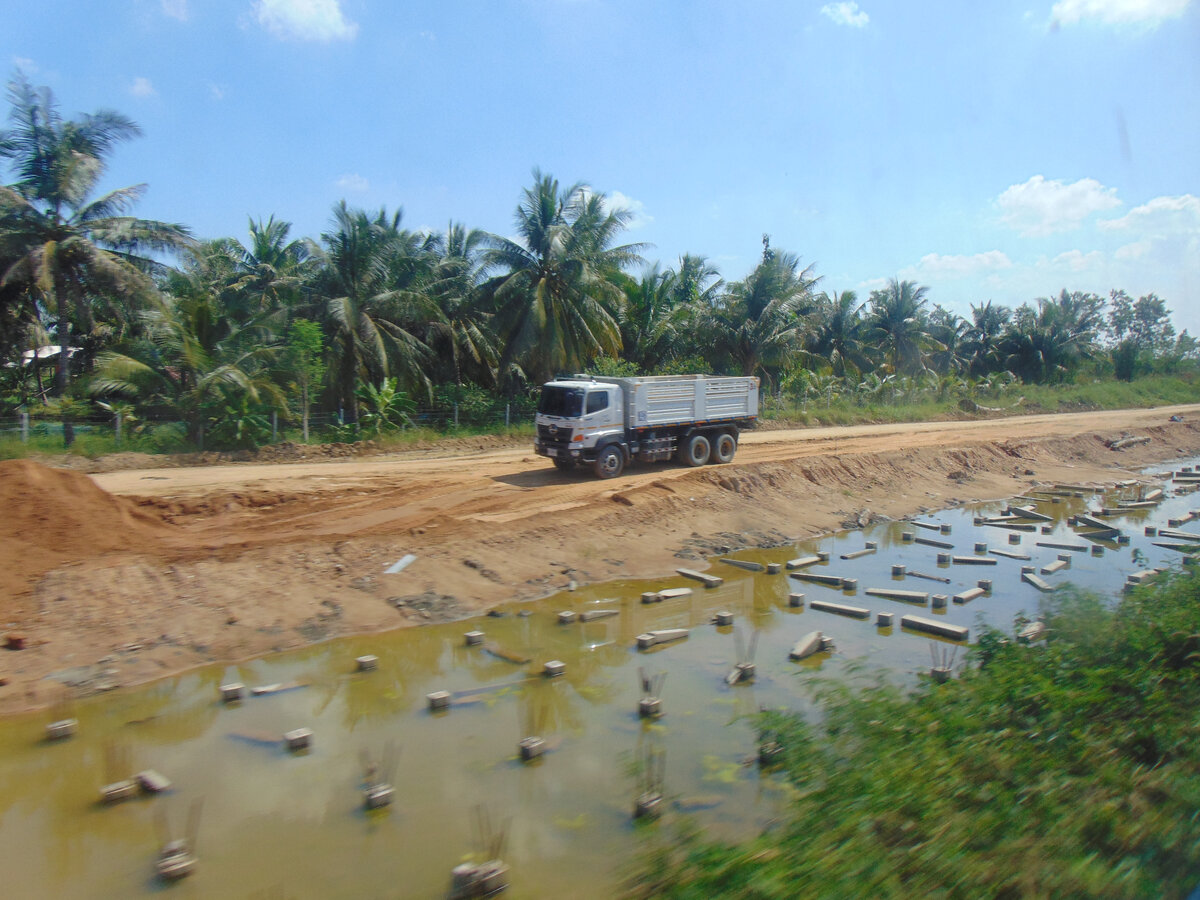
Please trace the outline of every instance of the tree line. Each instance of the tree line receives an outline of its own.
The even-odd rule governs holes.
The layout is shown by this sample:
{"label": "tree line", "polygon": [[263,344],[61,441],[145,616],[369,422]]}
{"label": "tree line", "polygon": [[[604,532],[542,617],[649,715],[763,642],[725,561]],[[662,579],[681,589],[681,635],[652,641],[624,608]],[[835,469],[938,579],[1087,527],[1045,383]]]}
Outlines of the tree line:
{"label": "tree line", "polygon": [[[145,184],[96,194],[116,146],[141,134],[134,121],[109,109],[67,120],[48,88],[36,88],[19,72],[9,84],[9,126],[0,132],[0,157],[10,174],[0,193],[0,415],[19,406],[69,416],[97,403],[110,411],[175,417],[194,445],[245,446],[261,442],[264,416],[272,411],[301,426],[306,440],[311,411],[335,412],[345,435],[402,424],[415,404],[438,398],[528,398],[530,389],[558,373],[669,374],[692,372],[758,375],[772,394],[809,392],[816,383],[874,387],[902,379],[1003,377],[1041,383],[1068,380],[1084,369],[1129,380],[1140,370],[1174,368],[1197,359],[1197,343],[1185,332],[1176,336],[1167,303],[1152,293],[1135,299],[1116,289],[1108,297],[1066,290],[1013,309],[985,301],[964,317],[930,301],[926,287],[896,278],[862,299],[853,291],[817,291],[820,278],[796,254],[775,248],[764,234],[762,256],[742,280],[730,281],[704,256],[684,254],[673,268],[647,263],[643,244],[623,243],[632,217],[582,182],[566,185],[536,168],[516,207],[514,237],[503,237],[451,221],[442,233],[408,229],[400,212],[334,205],[327,230],[315,239],[293,237],[288,221],[251,218],[245,238],[198,239],[182,224],[141,219],[132,214]],[[43,378],[42,359],[53,352],[53,376]]]}

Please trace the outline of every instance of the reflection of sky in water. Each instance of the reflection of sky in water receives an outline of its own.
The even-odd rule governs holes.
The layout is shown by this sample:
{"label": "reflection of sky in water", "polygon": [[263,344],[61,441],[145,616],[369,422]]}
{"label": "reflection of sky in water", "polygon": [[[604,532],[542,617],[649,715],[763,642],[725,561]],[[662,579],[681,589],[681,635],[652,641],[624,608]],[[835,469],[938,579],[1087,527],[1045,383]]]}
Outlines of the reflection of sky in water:
{"label": "reflection of sky in water", "polygon": [[[1091,496],[1038,505],[1056,517],[1049,534],[1025,533],[1012,545],[1004,529],[973,525],[973,517],[997,515],[1005,502],[923,515],[920,520],[952,526],[950,536],[891,522],[778,550],[738,552],[739,559],[768,563],[827,550],[831,559],[808,570],[857,578],[855,593],[778,575],[758,575],[714,561],[710,570],[727,581],[711,590],[679,577],[589,586],[519,608],[529,612],[339,641],[239,665],[214,667],[78,705],[80,737],[52,747],[39,742],[45,715],[0,722],[0,843],[8,860],[5,896],[129,897],[158,891],[150,876],[159,838],[155,814],[164,809],[179,831],[192,798],[204,797],[197,876],[170,889],[181,897],[294,897],[433,896],[445,893],[450,869],[471,851],[473,806],[486,802],[495,821],[511,821],[506,859],[512,864],[513,896],[609,896],[645,832],[631,823],[636,761],[652,750],[666,753],[665,788],[670,800],[718,836],[747,836],[778,812],[787,788],[742,762],[754,751],[754,734],[743,718],[763,706],[810,710],[814,679],[870,681],[880,676],[910,681],[929,668],[932,638],[900,629],[899,617],[912,613],[977,629],[985,622],[1009,629],[1016,614],[1037,615],[1044,596],[1020,579],[1021,564],[1043,567],[1068,551],[1070,567],[1045,579],[1114,594],[1130,573],[1179,562],[1180,553],[1153,546],[1144,526],[1165,527],[1200,502],[1193,494],[1111,520],[1132,538],[1129,546],[1082,538],[1064,520],[1101,504]],[[102,809],[92,801],[104,780],[106,745],[126,749],[135,769],[153,767],[175,781],[174,795]],[[365,814],[360,803],[360,751],[380,756],[388,742],[398,748],[395,806],[380,814]],[[869,586],[954,595],[981,580],[993,580],[992,594],[942,610],[866,595]],[[1030,554],[1029,562],[1000,557],[990,566],[938,565],[938,548],[903,542],[905,531],[954,543],[954,554],[974,556],[976,543]],[[707,624],[721,610],[732,612],[744,638],[757,629],[757,681],[729,688],[723,679],[737,661],[734,629]],[[309,686],[225,708],[216,701],[218,685],[230,679],[255,684],[302,681]],[[661,721],[638,719],[639,667],[649,675],[666,672]],[[787,651],[812,629],[831,635],[837,648],[795,664]],[[632,648],[644,630],[690,627],[688,639],[640,653]],[[552,748],[542,760],[526,767],[517,760],[517,741],[535,728]],[[315,731],[312,752],[294,757],[281,749],[278,736],[301,725]],[[810,609],[813,598],[869,608],[873,618],[864,622]],[[505,655],[531,660],[522,666],[464,644],[462,634],[475,627]],[[557,611],[617,608],[620,616],[559,626]],[[424,695],[436,689],[456,693],[454,709],[437,717],[426,711]],[[687,586],[692,595],[652,605],[639,602],[644,590]],[[354,657],[368,652],[379,656],[378,671],[352,675]],[[567,674],[553,681],[536,676],[547,659],[564,660]],[[950,583],[890,575],[897,562]],[[876,611],[895,612],[897,627],[879,630],[873,623]],[[1084,553],[1037,546],[1038,540],[1088,545]],[[868,541],[878,542],[877,553],[842,561]],[[789,608],[790,592],[806,594],[806,608]]]}

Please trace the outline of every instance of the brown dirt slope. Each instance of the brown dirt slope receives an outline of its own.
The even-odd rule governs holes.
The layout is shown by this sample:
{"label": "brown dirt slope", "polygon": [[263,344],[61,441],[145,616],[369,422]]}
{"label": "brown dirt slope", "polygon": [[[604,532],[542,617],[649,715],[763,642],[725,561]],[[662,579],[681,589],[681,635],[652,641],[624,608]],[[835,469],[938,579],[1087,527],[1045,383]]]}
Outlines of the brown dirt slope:
{"label": "brown dirt slope", "polygon": [[73,559],[117,552],[150,550],[161,541],[166,526],[157,515],[139,507],[134,501],[110,495],[84,474],[55,469],[27,460],[0,460],[0,615],[6,619],[4,601],[25,589],[29,580]]}

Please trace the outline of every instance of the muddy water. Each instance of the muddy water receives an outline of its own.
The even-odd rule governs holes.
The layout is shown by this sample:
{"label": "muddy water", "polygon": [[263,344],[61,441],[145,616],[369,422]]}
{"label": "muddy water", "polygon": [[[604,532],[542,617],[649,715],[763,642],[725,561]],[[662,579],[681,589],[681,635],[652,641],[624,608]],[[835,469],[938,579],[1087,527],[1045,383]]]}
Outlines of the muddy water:
{"label": "muddy water", "polygon": [[[755,574],[714,560],[709,570],[726,581],[712,590],[679,577],[595,586],[505,610],[507,615],[336,642],[231,667],[214,667],[75,705],[80,735],[55,745],[41,741],[47,715],[0,722],[0,842],[5,858],[4,897],[128,898],[168,891],[180,897],[338,898],[443,896],[451,868],[480,848],[471,833],[475,807],[484,804],[498,828],[506,822],[512,897],[611,896],[638,848],[679,815],[690,815],[712,834],[737,838],[755,832],[779,812],[788,797],[784,784],[744,762],[754,753],[755,735],[743,716],[764,705],[810,710],[814,678],[914,680],[929,667],[932,638],[899,628],[899,616],[914,613],[977,629],[982,621],[1008,628],[1018,613],[1037,614],[1042,595],[1019,579],[1022,564],[1046,565],[1068,552],[1071,566],[1045,579],[1115,594],[1127,575],[1150,566],[1178,565],[1180,553],[1153,546],[1143,531],[1200,506],[1200,494],[1170,497],[1157,507],[1110,520],[1132,538],[1128,546],[1085,539],[1065,519],[1118,497],[1114,493],[1037,504],[1056,521],[1011,545],[1005,529],[973,525],[973,517],[997,515],[1003,502],[921,516],[920,521],[951,526],[949,536],[898,521],[777,550],[738,552],[738,559],[770,564],[825,550],[830,561],[806,570],[859,579],[853,594],[779,575]],[[198,874],[169,888],[155,883],[152,864],[164,831],[182,836],[191,803],[202,797]],[[630,821],[639,759],[663,751],[668,820],[647,826]],[[150,767],[174,781],[169,794],[106,807],[95,802],[99,785]],[[390,745],[395,755],[395,805],[372,814],[362,810],[362,752],[381,759]],[[991,594],[944,611],[865,595],[870,586],[952,595],[992,578]],[[975,544],[1030,554],[1029,562],[999,557],[995,566],[938,565],[937,548],[904,541],[905,532],[953,543],[956,555],[975,556]],[[729,688],[723,678],[737,661],[734,628],[709,624],[716,611],[731,611],[744,639],[757,630],[757,681]],[[639,671],[666,674],[663,719],[638,719]],[[235,680],[251,685],[304,685],[230,706],[218,703],[218,685]],[[788,649],[812,629],[833,637],[836,648],[799,663],[788,661]],[[637,635],[650,629],[691,628],[688,639],[645,652],[635,650]],[[807,608],[813,598],[870,608],[865,622]],[[299,726],[314,730],[312,750],[298,756],[282,750],[280,735]],[[535,733],[546,739],[550,752],[530,765],[518,760],[518,740]],[[620,615],[587,623],[557,624],[557,611],[612,609]],[[639,602],[644,590],[691,586],[692,596],[651,605]],[[451,710],[432,715],[424,696],[440,689],[455,694]],[[354,673],[354,658],[367,652],[380,658],[376,672]],[[566,674],[551,680],[538,674],[551,658],[565,662]],[[897,626],[882,630],[873,623],[875,611],[895,612]],[[894,563],[950,582],[890,574]],[[1087,545],[1084,553],[1038,546],[1038,540]],[[486,645],[466,647],[464,632],[485,631]],[[868,541],[877,542],[876,553],[843,561]],[[806,594],[804,608],[789,607],[790,592]]]}

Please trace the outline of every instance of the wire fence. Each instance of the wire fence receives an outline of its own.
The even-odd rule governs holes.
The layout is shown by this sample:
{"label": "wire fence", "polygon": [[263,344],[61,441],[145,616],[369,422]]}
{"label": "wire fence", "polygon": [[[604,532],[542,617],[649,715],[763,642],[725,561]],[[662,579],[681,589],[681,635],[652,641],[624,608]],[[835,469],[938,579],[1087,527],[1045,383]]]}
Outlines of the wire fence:
{"label": "wire fence", "polygon": [[[117,414],[43,415],[19,412],[14,415],[0,416],[0,442],[40,443],[49,440],[63,441],[69,425],[75,439],[88,438],[110,442],[118,448],[139,445],[151,450],[179,448],[186,443],[197,443],[197,449],[205,449],[204,429],[199,429],[199,439],[189,441],[189,423],[171,416],[139,415],[135,417],[123,417]],[[421,406],[409,411],[406,421],[384,430],[393,432],[417,428],[449,433],[462,429],[505,429],[533,423],[533,408],[525,402],[486,404],[458,404]],[[309,417],[310,440],[335,440],[350,441],[371,436],[366,429],[359,430],[349,422],[344,411],[332,412],[313,412]],[[263,444],[301,440],[301,419],[295,415],[284,416],[273,410],[261,416]]]}

